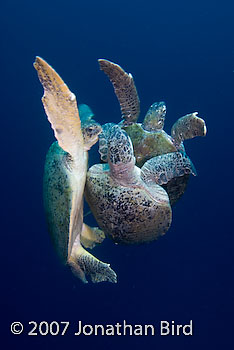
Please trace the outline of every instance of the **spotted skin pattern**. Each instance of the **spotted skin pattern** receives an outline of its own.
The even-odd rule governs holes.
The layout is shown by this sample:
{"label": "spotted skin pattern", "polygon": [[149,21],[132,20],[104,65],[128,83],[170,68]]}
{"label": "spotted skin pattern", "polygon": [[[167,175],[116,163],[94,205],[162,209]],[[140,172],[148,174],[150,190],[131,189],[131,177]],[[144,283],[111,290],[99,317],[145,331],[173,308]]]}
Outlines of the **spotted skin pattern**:
{"label": "spotted skin pattern", "polygon": [[176,122],[172,127],[171,132],[171,134],[176,143],[176,144],[180,145],[184,140],[191,139],[198,136],[205,136],[207,131],[205,121],[201,118],[196,115],[199,113],[195,112],[186,115],[183,117],[179,118]]}
{"label": "spotted skin pattern", "polygon": [[163,187],[167,192],[170,199],[171,205],[174,205],[181,197],[183,195],[188,184],[190,174],[196,175],[196,171],[194,166],[189,157],[185,153],[181,152],[174,152],[152,158],[145,163],[141,169],[141,178],[146,182],[155,182]]}
{"label": "spotted skin pattern", "polygon": [[112,127],[114,127],[115,124],[113,123],[107,123],[102,126],[102,131],[99,136],[99,150],[98,150],[100,154],[101,158],[102,161],[106,162],[108,161],[107,156],[108,158],[108,140],[110,136],[110,134]]}
{"label": "spotted skin pattern", "polygon": [[163,129],[165,120],[166,110],[166,106],[164,102],[163,101],[161,102],[156,102],[151,105],[146,115],[142,124],[143,129],[147,130],[148,131],[159,131]]}
{"label": "spotted skin pattern", "polygon": [[132,144],[130,139],[126,132],[117,125],[108,125],[107,133],[104,132],[108,149],[107,154],[108,164],[98,164],[91,167],[87,174],[85,192],[86,199],[101,229],[117,243],[128,244],[148,242],[156,239],[160,236],[166,233],[170,226],[172,214],[168,196],[165,190],[154,182],[148,183],[142,180],[140,176],[141,170],[134,165],[135,161]]}
{"label": "spotted skin pattern", "polygon": [[133,158],[134,158],[132,142],[131,142],[130,138],[125,131],[121,129],[118,125],[114,125],[111,129],[108,139],[108,159],[111,164],[116,164],[121,163],[125,164],[130,163]]}
{"label": "spotted skin pattern", "polygon": [[93,283],[97,283],[106,281],[114,283],[118,282],[117,281],[117,277],[114,271],[110,268],[110,264],[102,262],[96,258],[87,251],[80,245],[77,250],[76,254],[69,259],[69,265],[74,274],[81,278],[84,283],[88,283],[86,276],[89,276]]}
{"label": "spotted skin pattern", "polygon": [[121,108],[122,116],[125,124],[130,124],[137,121],[140,111],[140,101],[138,95],[132,75],[125,72],[120,66],[109,61],[104,59],[99,59],[98,61],[101,70],[108,76],[110,80],[113,85],[115,93],[117,97]]}
{"label": "spotted skin pattern", "polygon": [[[185,152],[183,141],[189,139],[199,136],[205,136],[207,131],[205,121],[199,117],[197,112],[188,114],[178,119],[171,128],[171,137],[163,130],[166,112],[166,106],[164,102],[156,102],[151,105],[142,123],[136,123],[140,112],[140,105],[137,93],[136,86],[132,84],[130,89],[126,81],[131,77],[119,66],[109,61],[103,59],[99,61],[101,70],[103,70],[109,78],[114,88],[115,93],[119,101],[121,109],[126,108],[128,112],[122,114],[123,122],[119,123],[124,129],[130,137],[132,141],[136,160],[136,165],[142,167],[146,161],[156,156],[174,152]],[[184,173],[184,175],[172,179],[168,182],[162,185],[168,192],[172,204],[176,203],[181,197],[185,191],[189,180],[189,174]],[[101,149],[101,160],[107,161],[106,153],[107,147],[104,153]],[[132,103],[135,101],[135,108]],[[127,108],[130,104],[132,108]],[[128,95],[132,92],[132,96]],[[137,110],[137,114],[133,112]],[[132,110],[132,117],[130,114]]]}
{"label": "spotted skin pattern", "polygon": [[167,193],[163,188],[155,184],[148,187],[142,182],[141,186],[122,186],[110,176],[109,168],[107,164],[98,164],[91,167],[87,174],[87,178],[85,192],[86,199],[91,208],[94,215],[101,229],[111,238],[117,243],[128,244],[142,243],[151,241],[166,233],[170,226],[171,222],[171,210]]}
{"label": "spotted skin pattern", "polygon": [[196,171],[194,166],[188,156],[180,152],[174,152],[152,158],[145,163],[141,169],[141,176],[144,182],[153,181],[160,185],[166,184],[174,178],[180,177],[186,174],[191,174],[196,175]]}
{"label": "spotted skin pattern", "polygon": [[59,148],[58,142],[54,142],[47,153],[45,165],[43,185],[43,194],[45,211],[48,225],[48,229],[55,249],[58,255],[64,264],[66,264],[68,256],[68,243],[69,239],[68,235],[70,222],[70,215],[72,204],[72,193],[69,179],[71,174],[72,164],[72,157],[60,147]]}
{"label": "spotted skin pattern", "polygon": [[[73,245],[72,253],[70,257],[68,257],[68,243],[69,239],[68,235],[70,222],[70,216],[72,204],[72,181],[73,161],[70,155],[59,147],[58,142],[54,142],[51,146],[47,154],[45,165],[43,189],[44,195],[44,204],[49,232],[55,249],[62,262],[69,265],[75,275],[81,279],[84,283],[88,282],[86,277],[89,276],[93,283],[108,281],[113,283],[117,283],[117,277],[115,273],[110,267],[110,265],[99,260],[83,248],[80,243],[80,236],[78,235]],[[77,229],[80,233],[82,230],[83,220],[78,220],[79,226]],[[81,217],[83,215],[83,205],[80,212]]]}

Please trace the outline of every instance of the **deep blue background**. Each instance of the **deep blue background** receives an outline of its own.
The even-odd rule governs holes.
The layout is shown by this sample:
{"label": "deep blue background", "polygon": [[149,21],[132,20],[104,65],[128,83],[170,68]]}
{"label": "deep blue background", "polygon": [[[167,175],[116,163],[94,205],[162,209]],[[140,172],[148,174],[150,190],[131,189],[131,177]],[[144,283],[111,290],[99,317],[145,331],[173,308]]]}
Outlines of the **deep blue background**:
{"label": "deep blue background", "polygon": [[[3,335],[1,341],[4,349],[43,349],[50,348],[63,349],[69,346],[103,349],[108,347],[115,349],[133,347],[140,350],[144,346],[148,349],[206,349],[231,349],[233,329],[234,293],[233,245],[233,130],[234,6],[232,1],[121,1],[40,1],[10,1],[0,6],[1,48],[1,212],[1,318]],[[120,121],[120,111],[110,83],[98,67],[97,58],[106,58],[118,63],[134,76],[141,102],[142,118],[152,102],[164,100],[168,109],[165,128],[168,132],[177,118],[195,110],[207,121],[208,137],[187,141],[186,148],[198,171],[198,177],[192,179],[185,195],[173,210],[173,222],[168,234],[158,241],[148,245],[133,247],[118,247],[107,241],[93,251],[102,261],[108,261],[118,274],[118,284],[84,285],[61,266],[52,248],[45,223],[42,201],[42,178],[45,155],[54,138],[40,100],[43,92],[32,64],[36,55],[43,57],[55,68],[77,96],[78,101],[89,104],[93,109],[99,122]],[[77,320],[92,324],[114,324],[125,319],[132,324],[158,323],[162,320],[174,320],[178,323],[194,322],[194,335],[190,337],[181,336],[153,337],[76,337],[71,335]],[[14,336],[10,334],[10,322],[22,321],[28,331],[27,322],[32,321],[70,321],[72,326],[65,337],[30,337],[25,334]],[[86,221],[92,223],[90,215]]]}

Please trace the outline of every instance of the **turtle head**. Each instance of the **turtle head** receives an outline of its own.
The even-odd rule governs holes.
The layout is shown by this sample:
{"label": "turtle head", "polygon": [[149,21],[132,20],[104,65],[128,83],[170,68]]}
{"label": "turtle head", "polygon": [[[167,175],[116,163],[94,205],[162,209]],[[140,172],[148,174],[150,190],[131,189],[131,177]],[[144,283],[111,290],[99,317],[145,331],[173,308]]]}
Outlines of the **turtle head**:
{"label": "turtle head", "polygon": [[82,130],[84,142],[84,149],[88,151],[98,140],[98,135],[101,133],[102,129],[100,124],[93,120],[89,120],[88,122],[83,124],[82,126]]}
{"label": "turtle head", "polygon": [[147,131],[159,131],[163,129],[164,125],[165,118],[166,112],[166,106],[164,102],[154,102],[150,107],[146,115],[142,124],[142,127]]}

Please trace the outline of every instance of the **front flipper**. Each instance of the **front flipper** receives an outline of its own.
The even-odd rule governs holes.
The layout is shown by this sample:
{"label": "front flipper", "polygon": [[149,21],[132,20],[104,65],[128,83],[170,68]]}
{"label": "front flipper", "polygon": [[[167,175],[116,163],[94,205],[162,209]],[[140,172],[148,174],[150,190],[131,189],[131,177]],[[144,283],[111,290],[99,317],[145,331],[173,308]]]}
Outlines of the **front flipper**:
{"label": "front flipper", "polygon": [[49,121],[54,131],[55,136],[58,141],[60,147],[71,155],[73,159],[79,159],[81,154],[83,151],[83,139],[80,120],[77,106],[76,97],[69,89],[57,72],[43,59],[37,56],[35,61],[34,66],[37,71],[39,79],[44,89],[44,94],[42,98],[43,105]]}
{"label": "front flipper", "polygon": [[171,131],[171,135],[177,145],[180,145],[184,140],[191,139],[198,136],[205,136],[207,131],[205,123],[205,121],[197,116],[198,112],[193,112],[195,113],[188,114],[183,117],[179,118],[174,124],[172,127]]}
{"label": "front flipper", "polygon": [[168,183],[172,179],[186,175],[192,174],[196,177],[196,171],[194,166],[189,157],[183,153],[179,152],[174,152],[170,153],[157,156],[152,158],[145,163],[141,169],[141,176],[144,182],[155,182],[159,185],[163,185]]}
{"label": "front flipper", "polygon": [[89,276],[92,282],[95,283],[106,281],[114,283],[117,283],[117,276],[115,272],[110,268],[110,264],[104,263],[99,260],[92,255],[84,249],[81,245],[78,245],[73,247],[72,253],[68,261],[68,264],[71,268],[72,272],[85,283],[88,283],[87,278],[85,277]]}
{"label": "front flipper", "polygon": [[82,245],[86,248],[92,249],[93,248],[98,244],[101,244],[105,238],[105,236],[104,232],[97,227],[91,227],[83,223],[83,225],[80,240]]}
{"label": "front flipper", "polygon": [[114,88],[115,93],[117,97],[121,108],[122,116],[124,120],[124,124],[127,125],[136,122],[138,118],[140,111],[140,103],[138,95],[134,81],[131,73],[127,73],[118,65],[110,61],[103,59],[98,60],[101,71],[102,70],[107,75],[111,82]]}
{"label": "front flipper", "polygon": [[196,172],[195,168],[193,164],[187,155],[183,152],[174,152],[154,157],[146,162],[141,169],[141,176],[144,182],[149,183],[153,182],[158,184],[162,186],[167,192],[170,200],[170,204],[173,205],[179,200],[185,191],[187,187],[190,174],[196,176]]}

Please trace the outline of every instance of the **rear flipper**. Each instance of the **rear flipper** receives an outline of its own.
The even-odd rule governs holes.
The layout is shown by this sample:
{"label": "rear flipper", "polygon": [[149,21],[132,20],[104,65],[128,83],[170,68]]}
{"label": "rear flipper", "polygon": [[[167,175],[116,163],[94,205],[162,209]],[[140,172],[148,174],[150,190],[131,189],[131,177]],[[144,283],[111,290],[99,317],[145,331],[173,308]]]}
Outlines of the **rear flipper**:
{"label": "rear flipper", "polygon": [[78,246],[73,247],[72,253],[69,259],[68,258],[68,263],[71,268],[72,272],[78,277],[85,283],[88,283],[86,277],[89,276],[94,284],[95,283],[106,281],[114,283],[117,283],[117,276],[115,272],[110,268],[110,264],[104,263],[99,260],[92,255],[84,249],[81,245],[76,245]]}
{"label": "rear flipper", "polygon": [[82,245],[86,248],[92,249],[93,248],[98,244],[102,243],[105,238],[105,236],[104,232],[97,227],[91,227],[83,223],[83,225],[80,240]]}

